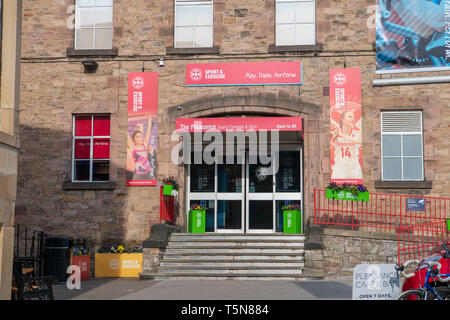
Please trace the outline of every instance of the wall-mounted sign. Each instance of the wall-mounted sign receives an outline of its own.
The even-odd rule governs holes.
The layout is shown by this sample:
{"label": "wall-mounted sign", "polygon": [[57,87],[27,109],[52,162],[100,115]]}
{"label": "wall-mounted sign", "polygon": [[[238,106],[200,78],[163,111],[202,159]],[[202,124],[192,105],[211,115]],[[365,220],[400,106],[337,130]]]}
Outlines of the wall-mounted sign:
{"label": "wall-mounted sign", "polygon": [[157,185],[157,161],[156,156],[157,152],[158,124],[158,74],[153,72],[137,73],[129,73],[128,98],[128,130],[127,137],[128,141],[127,146],[127,186],[152,186]]}
{"label": "wall-mounted sign", "polygon": [[362,184],[363,180],[362,167],[362,121],[361,98],[361,73],[360,69],[352,68],[354,69],[330,69],[330,151],[331,173],[331,182],[338,184]]}
{"label": "wall-mounted sign", "polygon": [[268,131],[272,130],[285,131],[302,131],[302,117],[266,117],[244,118],[238,117],[240,118],[204,118],[182,119],[176,119],[176,130],[179,132],[192,132],[199,131],[197,132],[214,131],[222,132],[231,131],[245,131],[250,130],[259,131],[264,130]]}
{"label": "wall-mounted sign", "polygon": [[186,86],[238,86],[261,85],[302,85],[302,63],[298,61],[293,62],[270,62],[248,63],[220,63],[188,64],[186,67]]}
{"label": "wall-mounted sign", "polygon": [[425,211],[425,199],[421,198],[408,198],[406,199],[407,211]]}
{"label": "wall-mounted sign", "polygon": [[395,264],[361,264],[354,267],[352,298],[354,300],[394,300],[400,293],[400,280],[395,269]]}
{"label": "wall-mounted sign", "polygon": [[377,73],[414,72],[423,71],[446,70],[450,69],[450,16],[449,12],[450,2],[442,0],[377,0],[380,11],[377,15],[376,24],[377,39],[376,43],[377,51]]}

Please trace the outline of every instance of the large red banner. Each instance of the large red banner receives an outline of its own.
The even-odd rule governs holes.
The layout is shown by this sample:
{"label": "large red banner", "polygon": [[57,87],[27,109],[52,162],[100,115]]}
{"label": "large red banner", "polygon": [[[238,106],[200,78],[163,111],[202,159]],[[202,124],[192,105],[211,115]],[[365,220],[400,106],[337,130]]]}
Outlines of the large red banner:
{"label": "large red banner", "polygon": [[268,131],[274,130],[283,131],[302,131],[302,117],[278,117],[244,118],[238,117],[240,118],[205,118],[183,119],[176,119],[176,128],[178,132],[196,132],[194,131],[203,132],[209,131],[224,132],[230,131],[237,132],[242,132],[250,130],[259,131],[265,130]]}
{"label": "large red banner", "polygon": [[158,74],[153,72],[138,72],[134,73],[129,73],[128,86],[128,112],[127,155],[127,186],[153,186],[157,185],[157,160],[156,156],[157,152],[158,124]]}
{"label": "large red banner", "polygon": [[363,180],[362,167],[362,119],[361,96],[361,73],[360,69],[354,68],[349,69],[330,69],[330,149],[331,171],[331,182],[338,184],[362,184]]}
{"label": "large red banner", "polygon": [[221,63],[187,64],[186,69],[186,86],[219,86],[242,85],[302,85],[302,63],[298,61],[292,62],[270,62],[248,63]]}

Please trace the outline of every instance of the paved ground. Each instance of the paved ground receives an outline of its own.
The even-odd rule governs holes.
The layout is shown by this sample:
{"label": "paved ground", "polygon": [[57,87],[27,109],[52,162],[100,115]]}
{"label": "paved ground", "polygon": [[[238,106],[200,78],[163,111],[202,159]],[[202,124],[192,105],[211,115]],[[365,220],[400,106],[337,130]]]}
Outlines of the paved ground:
{"label": "paved ground", "polygon": [[269,281],[219,280],[165,280],[159,281],[131,279],[114,279],[100,278],[95,280],[83,281],[80,290],[69,290],[65,284],[54,284],[54,295],[56,300],[178,300],[352,300],[352,278],[344,278],[336,280]]}

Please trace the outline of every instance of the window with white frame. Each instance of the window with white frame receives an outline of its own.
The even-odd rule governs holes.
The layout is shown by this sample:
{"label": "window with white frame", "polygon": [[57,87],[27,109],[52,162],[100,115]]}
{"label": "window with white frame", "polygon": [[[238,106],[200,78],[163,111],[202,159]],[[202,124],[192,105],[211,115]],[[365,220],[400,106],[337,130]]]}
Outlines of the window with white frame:
{"label": "window with white frame", "polygon": [[175,29],[174,46],[177,48],[204,47],[213,47],[213,0],[175,0]]}
{"label": "window with white frame", "polygon": [[315,0],[276,0],[276,46],[299,45],[316,45],[315,6]]}
{"label": "window with white frame", "polygon": [[109,181],[110,153],[110,115],[73,115],[73,145],[72,168],[72,182],[86,182]]}
{"label": "window with white frame", "polygon": [[100,49],[112,49],[113,41],[113,0],[76,0],[75,33],[75,50]]}
{"label": "window with white frame", "polygon": [[400,111],[392,112],[381,112],[381,119],[382,135],[381,139],[382,163],[382,181],[424,181],[423,148],[423,138],[422,115],[422,111]]}

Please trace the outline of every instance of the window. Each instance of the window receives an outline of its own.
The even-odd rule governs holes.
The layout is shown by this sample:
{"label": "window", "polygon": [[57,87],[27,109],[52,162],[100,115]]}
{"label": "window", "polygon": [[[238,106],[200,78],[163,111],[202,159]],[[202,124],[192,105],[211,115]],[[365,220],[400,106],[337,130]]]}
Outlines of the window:
{"label": "window", "polygon": [[113,0],[76,0],[75,33],[75,50],[101,49],[112,49],[113,25]]}
{"label": "window", "polygon": [[422,112],[401,111],[403,112],[381,112],[382,139],[381,144],[382,154],[382,181],[424,181],[423,156]]}
{"label": "window", "polygon": [[213,47],[213,0],[199,0],[195,1],[181,0],[175,0],[175,47],[178,48],[205,47]]}
{"label": "window", "polygon": [[299,45],[316,45],[315,26],[315,0],[276,0],[276,46]]}
{"label": "window", "polygon": [[109,181],[110,151],[110,115],[77,115],[73,117],[74,121],[73,134],[73,149],[72,182],[84,182]]}

